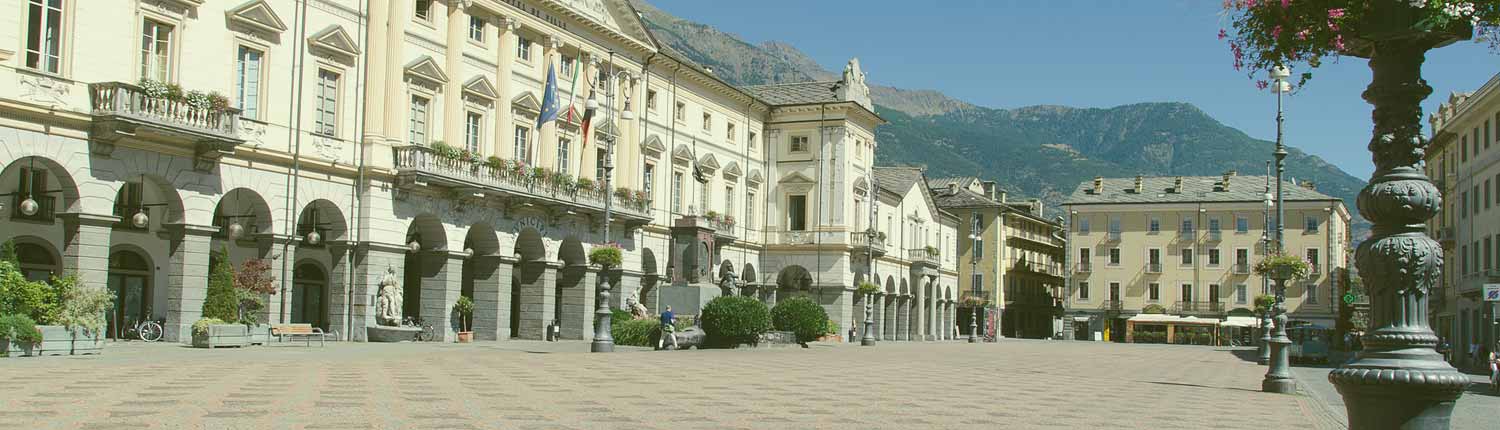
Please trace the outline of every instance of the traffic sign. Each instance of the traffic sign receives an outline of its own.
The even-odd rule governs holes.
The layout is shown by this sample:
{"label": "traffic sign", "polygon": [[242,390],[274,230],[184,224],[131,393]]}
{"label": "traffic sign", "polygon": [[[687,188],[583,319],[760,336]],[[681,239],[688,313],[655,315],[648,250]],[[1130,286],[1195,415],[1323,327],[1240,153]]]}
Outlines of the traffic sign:
{"label": "traffic sign", "polygon": [[1500,284],[1483,284],[1483,291],[1484,301],[1489,302],[1500,302]]}
{"label": "traffic sign", "polygon": [[1353,304],[1356,300],[1356,296],[1351,293],[1347,293],[1342,297],[1343,301],[1347,304]]}

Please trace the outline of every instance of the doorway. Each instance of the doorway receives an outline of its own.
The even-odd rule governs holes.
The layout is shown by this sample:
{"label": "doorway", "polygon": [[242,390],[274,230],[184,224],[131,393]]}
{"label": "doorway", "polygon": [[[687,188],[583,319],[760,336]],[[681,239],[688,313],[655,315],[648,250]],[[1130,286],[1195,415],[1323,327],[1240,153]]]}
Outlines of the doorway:
{"label": "doorway", "polygon": [[327,277],[325,272],[315,264],[304,262],[294,268],[293,285],[293,294],[291,298],[291,322],[307,324],[326,330],[328,329],[324,300],[327,290]]}
{"label": "doorway", "polygon": [[139,322],[150,316],[149,299],[151,292],[150,284],[151,264],[139,253],[128,250],[120,250],[110,255],[107,282],[108,289],[115,297],[112,308],[108,314],[106,336],[110,339],[120,339]]}

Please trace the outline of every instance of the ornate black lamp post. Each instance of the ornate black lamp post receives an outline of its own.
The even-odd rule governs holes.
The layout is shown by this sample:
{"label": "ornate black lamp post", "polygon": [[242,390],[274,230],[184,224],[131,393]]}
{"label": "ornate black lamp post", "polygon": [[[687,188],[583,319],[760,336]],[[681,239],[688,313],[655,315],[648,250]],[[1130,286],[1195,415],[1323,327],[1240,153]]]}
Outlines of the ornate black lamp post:
{"label": "ornate black lamp post", "polygon": [[[1268,160],[1264,199],[1265,213],[1265,228],[1261,240],[1264,254],[1269,255],[1272,249],[1271,210],[1274,203],[1270,185],[1271,171],[1270,163]],[[1262,312],[1260,325],[1261,337],[1259,348],[1258,364],[1265,365],[1270,362],[1270,350],[1272,315],[1274,306],[1268,306]],[[1262,276],[1263,293],[1270,290],[1268,277]]]}
{"label": "ornate black lamp post", "polygon": [[981,236],[979,229],[980,225],[980,216],[977,210],[971,223],[971,251],[970,249],[971,271],[970,282],[972,283],[973,297],[970,301],[971,311],[971,317],[970,332],[966,342],[971,343],[977,343],[978,339],[977,332],[978,328],[977,323],[979,303],[981,303],[982,292],[981,287],[973,274],[977,274],[978,254],[979,240]]}
{"label": "ornate black lamp post", "polygon": [[[1274,330],[1268,341],[1269,368],[1262,382],[1262,388],[1265,392],[1288,393],[1294,392],[1296,388],[1295,380],[1291,376],[1289,366],[1289,352],[1286,347],[1291,343],[1286,333],[1285,283],[1290,274],[1282,270],[1274,270],[1271,275],[1276,284],[1275,301],[1271,308]],[[1274,155],[1276,169],[1274,239],[1276,255],[1284,252],[1284,198],[1282,185],[1287,153],[1283,141],[1284,112],[1282,106],[1282,95],[1289,90],[1290,84],[1287,80],[1290,75],[1290,70],[1284,67],[1276,67],[1269,71],[1277,97],[1277,134]]]}
{"label": "ornate black lamp post", "polygon": [[[611,332],[610,288],[607,271],[610,265],[604,265],[598,278],[598,296],[595,314],[595,333],[591,346],[591,352],[612,352],[614,344]],[[612,205],[614,193],[612,187],[613,156],[616,137],[612,134],[606,134],[603,144],[606,149],[606,156],[603,162],[604,177],[600,179],[604,187],[603,194],[605,203],[603,225],[604,223],[604,242],[610,242],[610,232]],[[607,86],[606,99],[606,122],[613,124],[615,109],[615,89],[617,85],[612,84]],[[629,109],[627,97],[627,105],[619,117],[627,121],[633,120],[634,116]],[[612,80],[621,75],[628,75],[628,72],[611,70],[604,75]],[[587,109],[596,109],[600,106],[591,95],[586,104]],[[610,50],[608,66],[613,69],[614,52]]]}
{"label": "ornate black lamp post", "polygon": [[1356,264],[1370,295],[1372,330],[1363,337],[1365,350],[1327,376],[1345,399],[1350,429],[1447,429],[1453,406],[1468,385],[1468,378],[1444,361],[1434,348],[1438,340],[1427,324],[1428,292],[1441,276],[1442,252],[1438,244],[1424,233],[1425,221],[1437,213],[1442,197],[1419,166],[1427,141],[1421,136],[1421,101],[1433,91],[1420,74],[1426,51],[1470,36],[1473,30],[1466,20],[1457,20],[1450,28],[1420,29],[1416,12],[1406,1],[1373,1],[1360,33],[1367,36],[1352,43],[1347,54],[1367,58],[1374,77],[1362,97],[1373,106],[1374,134],[1368,145],[1376,168],[1368,185],[1360,193],[1357,201],[1361,214],[1374,223],[1371,236],[1356,249]]}
{"label": "ornate black lamp post", "polygon": [[864,307],[864,314],[865,316],[863,334],[861,337],[861,346],[874,346],[876,342],[872,333],[874,329],[874,322],[872,318],[872,302],[875,298],[874,293],[867,293]]}

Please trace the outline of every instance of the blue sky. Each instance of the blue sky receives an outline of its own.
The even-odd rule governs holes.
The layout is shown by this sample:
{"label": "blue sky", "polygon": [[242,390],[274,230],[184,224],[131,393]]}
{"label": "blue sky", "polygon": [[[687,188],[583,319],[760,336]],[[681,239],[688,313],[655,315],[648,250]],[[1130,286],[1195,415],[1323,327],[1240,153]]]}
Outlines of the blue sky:
{"label": "blue sky", "polygon": [[[1220,0],[1152,0],[1080,1],[1058,0],[939,0],[930,2],[878,0],[647,0],[667,12],[735,34],[752,43],[776,40],[793,44],[830,70],[840,70],[850,56],[858,56],[871,82],[911,89],[935,89],[962,100],[987,107],[1010,108],[1041,104],[1055,104],[1079,107],[1107,107],[1147,101],[1191,102],[1221,121],[1260,139],[1274,140],[1275,94],[1256,89],[1244,72],[1235,71],[1226,45],[1215,37],[1221,27]],[[1371,130],[1370,107],[1359,96],[1371,78],[1365,60],[1346,57],[1313,71],[1315,79],[1286,101],[1286,143],[1319,156],[1361,179],[1374,170],[1365,147]],[[1461,42],[1429,53],[1424,73],[1435,93],[1423,104],[1428,113],[1452,91],[1473,91],[1500,70],[1500,58],[1485,43]]]}

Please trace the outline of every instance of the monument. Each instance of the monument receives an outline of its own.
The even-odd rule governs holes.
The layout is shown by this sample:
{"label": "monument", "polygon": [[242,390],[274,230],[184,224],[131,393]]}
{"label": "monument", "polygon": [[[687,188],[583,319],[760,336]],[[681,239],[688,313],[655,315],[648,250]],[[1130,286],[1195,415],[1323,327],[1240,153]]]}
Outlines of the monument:
{"label": "monument", "polygon": [[366,327],[368,342],[397,342],[414,340],[422,328],[403,325],[403,291],[396,279],[396,274],[394,268],[388,266],[387,272],[379,284],[376,306],[376,325]]}

